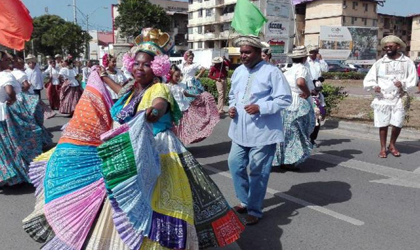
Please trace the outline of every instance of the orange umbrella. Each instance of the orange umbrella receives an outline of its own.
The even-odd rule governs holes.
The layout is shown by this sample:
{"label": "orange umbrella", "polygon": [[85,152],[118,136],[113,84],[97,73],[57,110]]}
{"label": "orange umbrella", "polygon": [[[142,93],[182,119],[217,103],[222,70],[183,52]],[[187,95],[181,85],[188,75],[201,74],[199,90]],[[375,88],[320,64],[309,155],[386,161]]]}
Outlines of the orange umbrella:
{"label": "orange umbrella", "polygon": [[22,50],[24,47],[24,42],[30,40],[33,29],[32,19],[27,9],[23,3],[19,0],[0,0],[0,44],[13,49]]}

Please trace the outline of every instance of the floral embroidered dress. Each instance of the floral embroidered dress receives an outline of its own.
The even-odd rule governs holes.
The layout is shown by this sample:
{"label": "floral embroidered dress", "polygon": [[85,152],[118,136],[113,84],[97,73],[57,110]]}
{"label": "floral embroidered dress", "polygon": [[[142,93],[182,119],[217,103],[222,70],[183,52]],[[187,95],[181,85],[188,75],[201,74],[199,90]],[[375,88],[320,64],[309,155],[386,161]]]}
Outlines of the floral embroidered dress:
{"label": "floral embroidered dress", "polygon": [[73,113],[78,102],[82,94],[82,89],[77,79],[76,78],[77,74],[75,70],[65,67],[60,69],[59,74],[63,77],[64,81],[60,91],[60,105],[59,109],[60,113],[65,114],[71,114]]}
{"label": "floral embroidered dress", "polygon": [[6,92],[5,86],[14,86],[15,79],[5,72],[0,72],[0,186],[12,185],[25,181],[30,182],[26,172],[27,163],[22,156],[23,152],[22,149],[22,145],[19,145],[18,134],[15,126],[10,121],[10,114],[8,111],[8,106],[6,102],[9,98]]}
{"label": "floral embroidered dress", "polygon": [[293,101],[291,105],[286,109],[281,111],[283,120],[284,132],[284,142],[277,145],[276,153],[273,162],[273,166],[278,166],[284,164],[289,165],[291,164],[296,165],[305,161],[310,156],[312,149],[312,145],[310,141],[310,136],[315,126],[315,114],[313,108],[313,103],[311,95],[306,99],[304,99],[299,96],[302,92],[296,84],[297,79],[304,78],[306,83],[311,81],[308,70],[303,64],[293,64],[292,68],[285,73],[285,76],[291,88]]}
{"label": "floral embroidered dress", "polygon": [[[199,142],[210,136],[220,119],[216,103],[214,97],[209,93],[205,91],[199,80],[195,79],[195,74],[202,66],[195,64],[185,66],[182,70],[183,74],[183,82],[176,84],[169,83],[168,85],[179,106],[183,112],[183,116],[179,124],[174,126],[173,130],[177,137],[186,145]],[[190,94],[198,96],[196,97],[187,97],[184,95],[184,91]]]}
{"label": "floral embroidered dress", "polygon": [[[140,249],[148,250],[169,249],[194,249],[223,246],[233,242],[237,239],[244,228],[236,213],[231,209],[218,188],[170,129],[173,123],[179,120],[181,113],[168,88],[163,84],[155,84],[140,93],[130,90],[122,96],[109,112],[112,101],[97,72],[93,70],[85,91],[72,119],[64,132],[57,147],[32,163],[30,175],[36,186],[37,204],[34,213],[24,220],[24,228],[33,238],[46,243],[42,249],[99,249],[103,250]],[[151,124],[146,122],[143,110],[151,106],[155,98],[164,98],[169,104],[170,109],[158,122]]]}

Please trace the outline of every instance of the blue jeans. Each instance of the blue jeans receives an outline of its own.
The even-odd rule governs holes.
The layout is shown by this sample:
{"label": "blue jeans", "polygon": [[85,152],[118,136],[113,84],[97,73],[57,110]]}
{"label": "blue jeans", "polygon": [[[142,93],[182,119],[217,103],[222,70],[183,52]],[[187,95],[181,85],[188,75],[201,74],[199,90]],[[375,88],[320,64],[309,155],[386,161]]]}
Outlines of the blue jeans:
{"label": "blue jeans", "polygon": [[[233,179],[236,195],[243,206],[247,207],[249,215],[252,215],[261,218],[262,214],[263,201],[266,193],[268,182],[276,147],[276,144],[269,145],[258,147],[245,147],[232,142],[231,150],[229,154],[228,161],[229,168]],[[249,166],[250,171],[249,176],[246,168]]]}

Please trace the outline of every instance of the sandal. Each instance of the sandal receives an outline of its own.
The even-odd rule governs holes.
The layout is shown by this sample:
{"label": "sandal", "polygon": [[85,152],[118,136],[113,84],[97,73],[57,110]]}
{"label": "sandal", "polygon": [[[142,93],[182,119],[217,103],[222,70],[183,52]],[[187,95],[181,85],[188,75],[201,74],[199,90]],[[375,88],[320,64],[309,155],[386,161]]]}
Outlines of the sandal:
{"label": "sandal", "polygon": [[237,205],[232,208],[237,212],[237,213],[242,214],[247,212],[247,207],[243,207],[242,205]]}
{"label": "sandal", "polygon": [[259,218],[255,216],[251,215],[247,215],[246,220],[245,218],[246,222],[246,225],[254,225],[258,223],[259,222]]}
{"label": "sandal", "polygon": [[388,147],[389,152],[395,157],[400,157],[401,155],[399,151],[395,148],[392,148]]}
{"label": "sandal", "polygon": [[386,151],[381,151],[378,156],[380,158],[387,158],[387,156]]}

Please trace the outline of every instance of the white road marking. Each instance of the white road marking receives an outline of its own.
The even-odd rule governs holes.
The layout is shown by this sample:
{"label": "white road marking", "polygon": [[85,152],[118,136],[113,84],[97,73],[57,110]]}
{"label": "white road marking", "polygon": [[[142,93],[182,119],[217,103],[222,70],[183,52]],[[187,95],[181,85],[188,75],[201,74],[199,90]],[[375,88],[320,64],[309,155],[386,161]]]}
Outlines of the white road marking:
{"label": "white road marking", "polygon": [[[364,222],[353,218],[333,211],[316,205],[298,198],[282,193],[279,191],[268,187],[267,192],[277,197],[287,200],[316,211],[335,218],[349,223],[357,226],[361,226],[364,225]],[[204,168],[208,170],[218,174],[229,178],[232,179],[231,174],[228,172],[219,170],[219,169],[207,165],[203,165]]]}
{"label": "white road marking", "polygon": [[420,188],[420,167],[413,172],[393,168],[376,164],[366,162],[358,160],[346,158],[329,154],[318,153],[311,156],[311,159],[313,159],[337,165],[348,168],[353,169],[384,176],[390,178],[379,180],[375,180],[370,182],[378,183],[394,185],[413,188]]}

